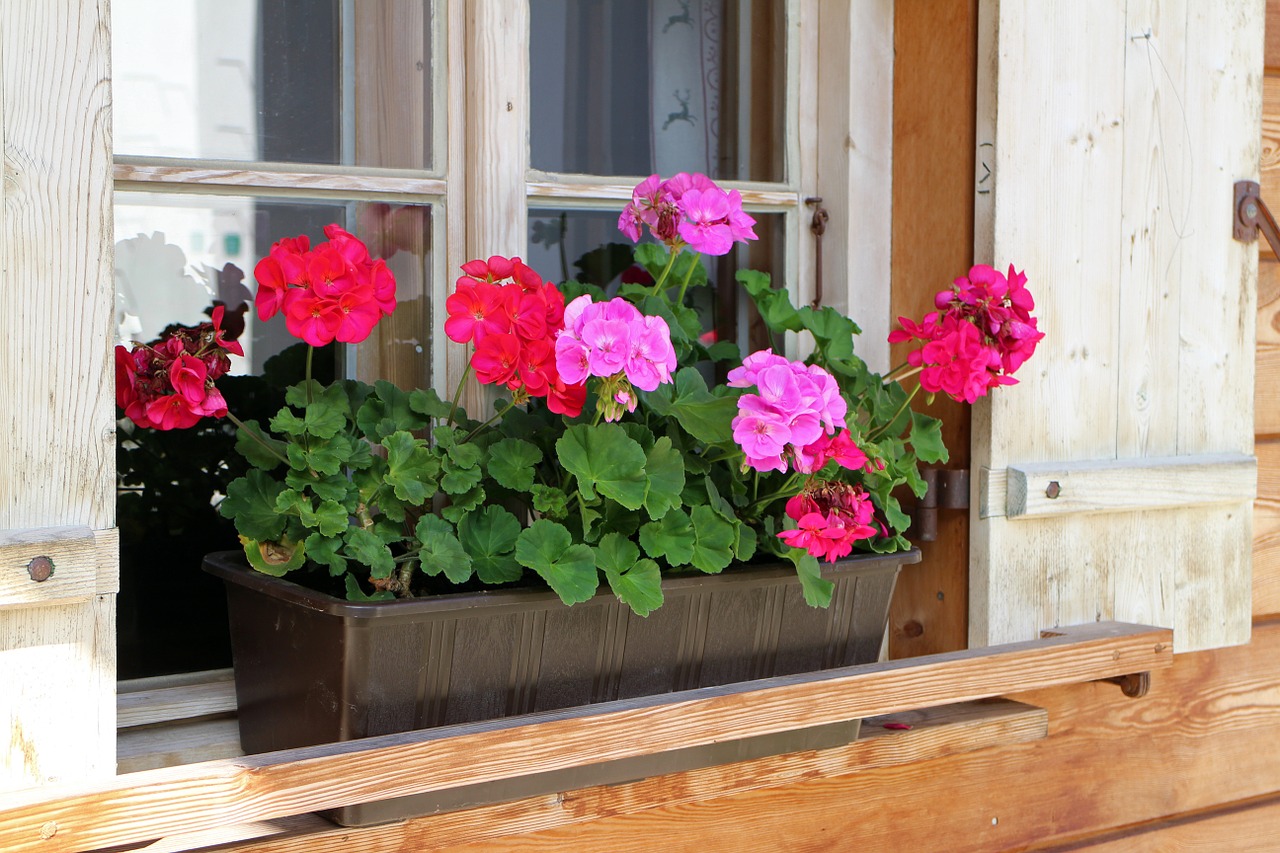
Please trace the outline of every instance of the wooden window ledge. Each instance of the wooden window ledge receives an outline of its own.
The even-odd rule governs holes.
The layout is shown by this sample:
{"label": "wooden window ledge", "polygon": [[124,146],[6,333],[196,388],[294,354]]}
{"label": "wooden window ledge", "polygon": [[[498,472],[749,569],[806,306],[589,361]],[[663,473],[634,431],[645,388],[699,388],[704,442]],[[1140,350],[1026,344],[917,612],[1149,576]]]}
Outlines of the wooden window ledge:
{"label": "wooden window ledge", "polygon": [[[0,849],[8,851],[89,851],[147,843],[146,851],[195,849],[209,844],[243,841],[236,849],[254,849],[253,837],[299,838],[298,848],[273,846],[271,850],[310,849],[318,834],[338,832],[344,837],[428,831],[437,844],[442,831],[461,841],[532,830],[688,799],[705,799],[742,789],[902,763],[1045,735],[1044,711],[1020,704],[975,702],[1011,693],[1134,675],[1168,667],[1172,662],[1172,631],[1118,623],[1097,623],[1057,631],[1041,640],[772,679],[335,744],[130,773],[99,782],[0,794]],[[867,722],[859,740],[841,747],[692,770],[670,776],[480,807],[369,829],[339,829],[299,815],[320,810],[479,785],[743,738],[800,730],[853,719],[906,714],[911,730],[885,729],[883,720]],[[134,720],[147,720],[146,703],[134,699]],[[212,708],[227,700],[207,697],[188,708]]]}

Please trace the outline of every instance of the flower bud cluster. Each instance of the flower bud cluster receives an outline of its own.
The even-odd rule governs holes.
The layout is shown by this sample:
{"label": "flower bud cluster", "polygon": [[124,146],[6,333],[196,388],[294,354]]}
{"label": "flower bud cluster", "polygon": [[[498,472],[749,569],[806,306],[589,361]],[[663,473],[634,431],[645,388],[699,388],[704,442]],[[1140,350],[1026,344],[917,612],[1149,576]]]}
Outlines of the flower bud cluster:
{"label": "flower bud cluster", "polygon": [[741,195],[737,190],[724,191],[703,173],[681,173],[665,180],[655,173],[634,188],[632,201],[625,206],[619,219],[618,228],[634,242],[640,241],[643,226],[647,226],[654,237],[673,249],[687,245],[696,252],[716,256],[727,254],[735,243],[758,239],[753,229],[756,220],[743,211]]}
{"label": "flower bud cluster", "polygon": [[942,391],[958,401],[973,402],[993,387],[1017,383],[1012,374],[1033,354],[1037,344],[1044,336],[1030,312],[1034,309],[1034,301],[1026,286],[1026,276],[1010,265],[1007,277],[988,265],[976,265],[964,276],[957,278],[951,288],[939,292],[935,298],[936,311],[926,314],[920,324],[899,316],[901,328],[890,333],[890,343],[919,339],[926,344],[908,355],[908,364],[920,369],[920,386],[931,393]]}
{"label": "flower bud cluster", "polygon": [[568,381],[583,383],[590,376],[603,378],[597,397],[606,421],[615,421],[636,407],[635,389],[652,392],[661,384],[671,383],[677,360],[668,325],[661,317],[644,315],[632,304],[621,298],[598,303],[585,294],[572,301],[564,310],[564,326],[555,340],[555,362],[561,376]]}
{"label": "flower bud cluster", "polygon": [[282,239],[273,245],[269,254],[255,266],[255,276],[260,286],[255,299],[260,319],[265,321],[283,311],[289,333],[313,346],[323,346],[332,342],[357,343],[365,340],[382,317],[390,314],[396,308],[396,281],[382,258],[372,259],[364,243],[334,223],[323,228],[328,240],[312,248],[306,236]]}
{"label": "flower bud cluster", "polygon": [[789,500],[786,505],[786,514],[797,523],[797,527],[777,534],[788,545],[805,549],[814,557],[832,562],[850,554],[856,541],[888,532],[874,519],[874,507],[868,494],[860,487],[841,482],[823,482],[815,481],[802,492]]}
{"label": "flower bud cluster", "polygon": [[137,426],[164,430],[190,428],[204,416],[223,417],[228,413],[225,400],[213,383],[230,369],[230,355],[243,356],[243,349],[237,341],[226,339],[222,325],[225,309],[220,303],[213,310],[212,321],[189,327],[177,326],[149,345],[136,345],[132,350],[120,344],[115,348],[117,404]]}
{"label": "flower bud cluster", "polygon": [[580,414],[587,393],[581,379],[565,376],[557,369],[556,337],[564,325],[566,313],[563,296],[554,284],[545,281],[519,258],[492,257],[487,260],[474,260],[464,264],[453,293],[446,301],[447,319],[444,326],[447,337],[458,343],[475,343],[471,365],[481,383],[505,386],[517,395],[545,397],[550,410],[573,418]]}

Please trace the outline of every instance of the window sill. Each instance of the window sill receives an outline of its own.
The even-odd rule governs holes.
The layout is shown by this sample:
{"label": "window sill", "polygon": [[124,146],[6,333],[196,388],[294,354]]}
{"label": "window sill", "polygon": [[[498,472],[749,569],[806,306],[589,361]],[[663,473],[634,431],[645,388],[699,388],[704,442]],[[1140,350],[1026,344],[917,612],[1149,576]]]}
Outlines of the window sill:
{"label": "window sill", "polygon": [[[0,796],[0,850],[85,851],[180,834],[201,833],[251,821],[268,821],[312,811],[522,777],[737,738],[791,731],[851,719],[945,706],[1041,688],[1113,678],[1168,667],[1172,662],[1172,631],[1117,623],[1100,623],[1062,630],[1036,641],[828,671],[480,723],[134,773],[100,783],[31,790]],[[1010,730],[999,714],[988,720],[985,710],[1013,708],[1005,703],[977,707],[981,723],[959,721],[949,715],[974,713],[974,706],[934,711],[920,717],[919,730],[897,731],[864,727],[868,736],[839,749],[805,753],[805,760],[768,758],[782,775],[845,773],[865,765],[876,753],[895,756],[887,763],[901,763],[1003,742],[991,735]],[[650,797],[672,799],[665,780],[703,775],[706,784],[681,789],[693,799],[715,796],[747,776],[739,765],[732,771],[714,767],[614,787],[652,790]],[[1019,706],[1016,729],[1027,740],[1028,722],[1044,712]],[[560,813],[565,797],[534,797],[540,811]],[[572,820],[590,819],[591,806],[575,797]],[[1038,721],[1029,730],[1044,731]]]}

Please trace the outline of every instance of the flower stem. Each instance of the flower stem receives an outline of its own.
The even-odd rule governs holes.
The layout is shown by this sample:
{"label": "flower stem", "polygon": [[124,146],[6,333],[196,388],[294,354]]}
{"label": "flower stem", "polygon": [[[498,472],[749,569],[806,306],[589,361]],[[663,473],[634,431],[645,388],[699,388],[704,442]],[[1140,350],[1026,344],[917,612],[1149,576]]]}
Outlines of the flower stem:
{"label": "flower stem", "polygon": [[695,255],[691,262],[682,282],[678,296],[675,303],[677,305],[683,305],[684,297],[692,277],[693,272],[698,263],[698,259]]}
{"label": "flower stem", "polygon": [[308,406],[314,402],[311,382],[313,358],[315,347],[309,344],[307,348],[305,366],[304,384],[306,388]]}
{"label": "flower stem", "polygon": [[682,248],[671,252],[667,263],[657,280],[651,294],[656,296],[662,294],[662,287],[682,250]]}
{"label": "flower stem", "polygon": [[901,381],[923,370],[923,365],[912,367],[905,363],[895,368],[888,374],[884,377],[884,382]]}
{"label": "flower stem", "polygon": [[453,396],[451,408],[445,425],[452,425],[458,409],[458,402],[465,383],[472,371],[472,365],[470,359]]}
{"label": "flower stem", "polygon": [[264,437],[254,430],[249,428],[246,424],[228,410],[226,417],[241,430],[259,444],[270,454],[288,466],[290,461],[268,442]]}
{"label": "flower stem", "polygon": [[919,391],[921,386],[918,382],[906,399],[892,417],[881,427],[871,432],[867,435],[867,441],[874,441],[886,432],[898,419],[909,406],[914,397]]}
{"label": "flower stem", "polygon": [[799,473],[794,473],[790,477],[782,488],[772,493],[760,498],[755,499],[748,507],[748,511],[755,509],[758,507],[763,508],[773,501],[785,497],[789,498],[795,495],[802,477],[807,476]]}
{"label": "flower stem", "polygon": [[487,420],[474,429],[459,442],[461,444],[466,443],[495,421],[501,418],[515,406],[514,402],[507,401],[507,406],[494,414]]}

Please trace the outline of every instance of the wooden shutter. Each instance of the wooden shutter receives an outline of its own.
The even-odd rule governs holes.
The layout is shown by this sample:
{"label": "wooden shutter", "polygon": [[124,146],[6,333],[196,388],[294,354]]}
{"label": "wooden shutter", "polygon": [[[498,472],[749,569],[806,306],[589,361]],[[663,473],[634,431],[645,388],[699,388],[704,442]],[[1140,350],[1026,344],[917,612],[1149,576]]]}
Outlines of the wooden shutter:
{"label": "wooden shutter", "polygon": [[975,507],[971,567],[971,645],[1029,639],[1048,627],[1109,619],[1172,626],[1178,651],[1248,642],[1250,627],[1251,502],[1257,477],[1253,454],[1253,388],[1257,247],[1232,241],[1233,183],[1258,175],[1264,1],[1229,0],[1219,3],[1088,0],[990,0],[981,6],[976,258],[1026,269],[1046,338],[1016,385],[976,408],[974,422]]}
{"label": "wooden shutter", "polygon": [[[3,139],[2,214],[0,221],[0,377],[4,429],[0,429],[0,735],[0,789],[114,773],[115,603],[118,558],[113,529],[115,497],[113,374],[110,349],[114,310],[111,255],[109,28],[106,5],[85,0],[52,0],[0,5],[0,133]],[[53,574],[41,582],[40,564],[29,570],[32,559],[50,557]]]}

